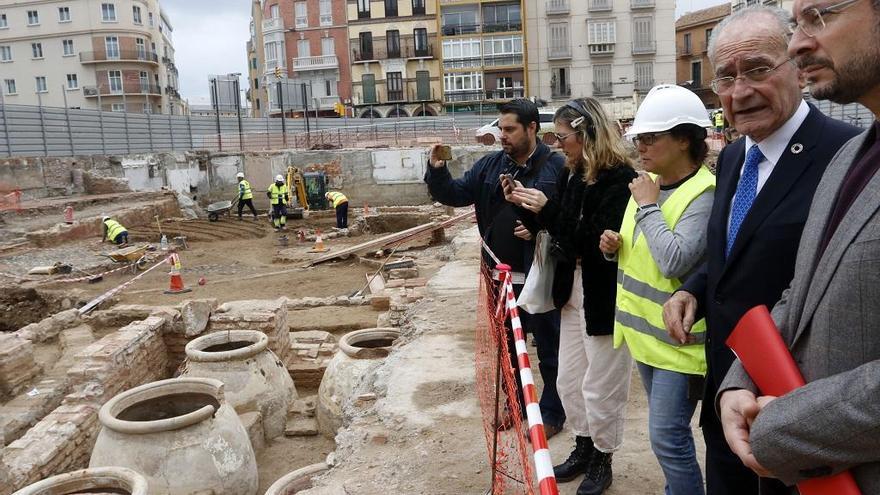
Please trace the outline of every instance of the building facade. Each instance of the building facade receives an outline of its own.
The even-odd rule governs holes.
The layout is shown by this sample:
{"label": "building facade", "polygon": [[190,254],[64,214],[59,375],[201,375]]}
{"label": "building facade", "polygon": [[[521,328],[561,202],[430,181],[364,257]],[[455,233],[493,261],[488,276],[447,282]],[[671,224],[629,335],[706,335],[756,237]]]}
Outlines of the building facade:
{"label": "building facade", "polygon": [[515,98],[530,96],[526,56],[527,38],[523,16],[523,2],[519,0],[512,1],[466,0],[438,0],[440,11],[440,37],[442,49],[443,84],[443,100],[447,111],[478,111],[492,110],[499,103]]}
{"label": "building facade", "polygon": [[11,104],[37,105],[118,111],[183,114],[185,110],[178,89],[178,70],[175,64],[171,23],[157,0],[116,0],[103,2],[88,0],[57,0],[22,2],[2,0],[0,4],[0,73],[4,102]]}
{"label": "building facade", "polygon": [[632,119],[640,97],[657,84],[676,82],[674,16],[675,2],[671,0],[538,0],[526,4],[526,21],[528,37],[528,69],[531,93],[554,106],[572,98],[593,97],[601,101],[614,119]]}
{"label": "building facade", "polygon": [[708,108],[720,108],[720,101],[717,95],[711,90],[711,81],[715,75],[708,57],[708,44],[712,31],[717,24],[731,13],[731,4],[722,4],[686,14],[679,18],[675,25],[676,33],[677,61],[676,71],[678,84],[694,91]]}
{"label": "building facade", "polygon": [[265,83],[266,68],[264,54],[262,23],[263,19],[263,11],[262,0],[251,0],[250,38],[246,45],[248,60],[248,89],[246,94],[251,110],[251,117],[262,117],[268,101],[268,95]]}
{"label": "building facade", "polygon": [[437,3],[429,0],[348,0],[347,9],[349,50],[351,57],[352,105],[354,117],[383,117],[436,115],[440,113],[442,92],[439,53],[437,41]]}

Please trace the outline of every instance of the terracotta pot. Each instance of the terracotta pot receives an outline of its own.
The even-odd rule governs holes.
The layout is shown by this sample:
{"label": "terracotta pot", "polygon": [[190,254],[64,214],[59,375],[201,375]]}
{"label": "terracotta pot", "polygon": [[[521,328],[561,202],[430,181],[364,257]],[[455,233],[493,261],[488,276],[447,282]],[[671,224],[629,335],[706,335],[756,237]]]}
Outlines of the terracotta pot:
{"label": "terracotta pot", "polygon": [[239,414],[255,411],[261,413],[265,435],[269,439],[282,435],[285,428],[289,404],[298,397],[295,386],[287,368],[268,347],[268,338],[263,332],[248,330],[215,332],[195,339],[186,346],[187,361],[182,376],[212,378],[223,381],[226,400]]}
{"label": "terracotta pot", "polygon": [[189,495],[193,494],[254,495],[258,488],[258,476],[254,452],[246,431],[234,410],[224,399],[223,383],[214,379],[185,377],[148,383],[119,394],[103,405],[98,414],[102,427],[91,456],[90,467],[120,466],[129,468],[143,474],[147,480],[150,494]]}
{"label": "terracotta pot", "polygon": [[330,468],[326,463],[321,462],[298,469],[280,478],[268,488],[265,495],[294,495],[300,491],[312,488],[312,477],[323,473]]}
{"label": "terracotta pot", "polygon": [[319,432],[332,439],[342,425],[343,407],[350,399],[354,389],[363,377],[389,354],[394,340],[401,336],[397,328],[371,328],[356,331],[345,334],[339,341],[339,350],[328,364],[319,387],[316,414]]}
{"label": "terracotta pot", "polygon": [[148,495],[148,489],[147,481],[143,476],[132,470],[120,467],[104,467],[79,470],[51,477],[28,486],[14,493],[13,495],[70,495],[84,493],[99,493],[105,491],[109,493],[131,495]]}

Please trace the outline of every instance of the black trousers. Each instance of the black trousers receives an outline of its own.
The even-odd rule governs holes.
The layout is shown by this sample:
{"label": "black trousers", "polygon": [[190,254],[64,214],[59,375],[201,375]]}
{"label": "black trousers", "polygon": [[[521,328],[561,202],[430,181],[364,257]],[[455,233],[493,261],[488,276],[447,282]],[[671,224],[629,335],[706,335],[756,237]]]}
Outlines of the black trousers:
{"label": "black trousers", "polygon": [[238,218],[242,218],[243,209],[245,205],[247,205],[255,218],[257,218],[257,212],[254,206],[251,198],[238,201]]}
{"label": "black trousers", "polygon": [[335,208],[336,214],[336,223],[337,228],[347,228],[348,222],[348,209],[350,203],[346,202],[341,204]]}

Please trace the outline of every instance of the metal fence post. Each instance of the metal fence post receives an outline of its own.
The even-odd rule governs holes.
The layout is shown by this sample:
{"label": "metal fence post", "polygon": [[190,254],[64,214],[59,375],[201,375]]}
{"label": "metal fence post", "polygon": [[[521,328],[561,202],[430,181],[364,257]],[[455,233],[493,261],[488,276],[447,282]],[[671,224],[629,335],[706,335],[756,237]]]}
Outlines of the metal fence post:
{"label": "metal fence post", "polygon": [[129,126],[127,116],[127,105],[124,90],[123,88],[122,98],[123,102],[123,108],[124,126],[126,138],[127,154],[131,154],[131,144],[130,139],[132,132]]}
{"label": "metal fence post", "polygon": [[97,87],[96,91],[97,91],[98,106],[99,120],[101,134],[101,138],[102,150],[103,154],[107,154],[106,145],[106,141],[104,127],[104,122],[102,105],[101,98],[100,87]]}
{"label": "metal fence post", "polygon": [[61,89],[64,101],[67,130],[70,146],[70,154],[75,156],[75,147],[73,139],[69,113],[68,103],[67,99],[65,86],[62,83]]}
{"label": "metal fence post", "polygon": [[12,145],[9,134],[9,126],[7,112],[7,108],[5,105],[2,88],[0,88],[0,111],[2,111],[3,115],[4,130],[6,146],[7,146],[7,153],[10,158],[12,155]]}
{"label": "metal fence post", "polygon": [[151,124],[152,120],[151,116],[152,114],[152,108],[149,113],[146,114],[148,126],[148,133],[150,146],[150,150],[151,152],[155,150],[155,147],[153,141],[152,128]]}
{"label": "metal fence post", "polygon": [[268,150],[271,149],[270,132],[270,126],[269,113],[267,110],[266,112],[265,118],[266,122],[266,148],[264,148]]}
{"label": "metal fence post", "polygon": [[187,116],[186,114],[189,135],[190,147],[190,151],[194,150],[194,139],[191,120],[191,112],[190,114],[188,110]]}
{"label": "metal fence post", "polygon": [[172,118],[172,114],[170,112],[168,115],[168,125],[171,149],[171,151],[175,151],[174,138],[174,134]]}
{"label": "metal fence post", "polygon": [[45,121],[43,112],[43,108],[41,94],[39,90],[36,91],[38,100],[40,121],[44,152],[45,156],[48,156],[48,148],[46,131],[45,126]]}

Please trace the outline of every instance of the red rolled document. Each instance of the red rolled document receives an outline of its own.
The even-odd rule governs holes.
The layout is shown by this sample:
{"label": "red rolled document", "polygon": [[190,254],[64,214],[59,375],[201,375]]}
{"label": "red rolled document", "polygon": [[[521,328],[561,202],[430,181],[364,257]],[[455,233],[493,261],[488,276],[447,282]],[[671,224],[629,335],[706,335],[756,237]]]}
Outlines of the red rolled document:
{"label": "red rolled document", "polygon": [[[803,377],[780,334],[766,306],[762,305],[753,308],[744,314],[726,341],[726,343],[737,356],[748,374],[763,395],[781,396],[805,384]],[[833,476],[809,479],[796,484],[801,495],[862,495],[849,470]]]}

